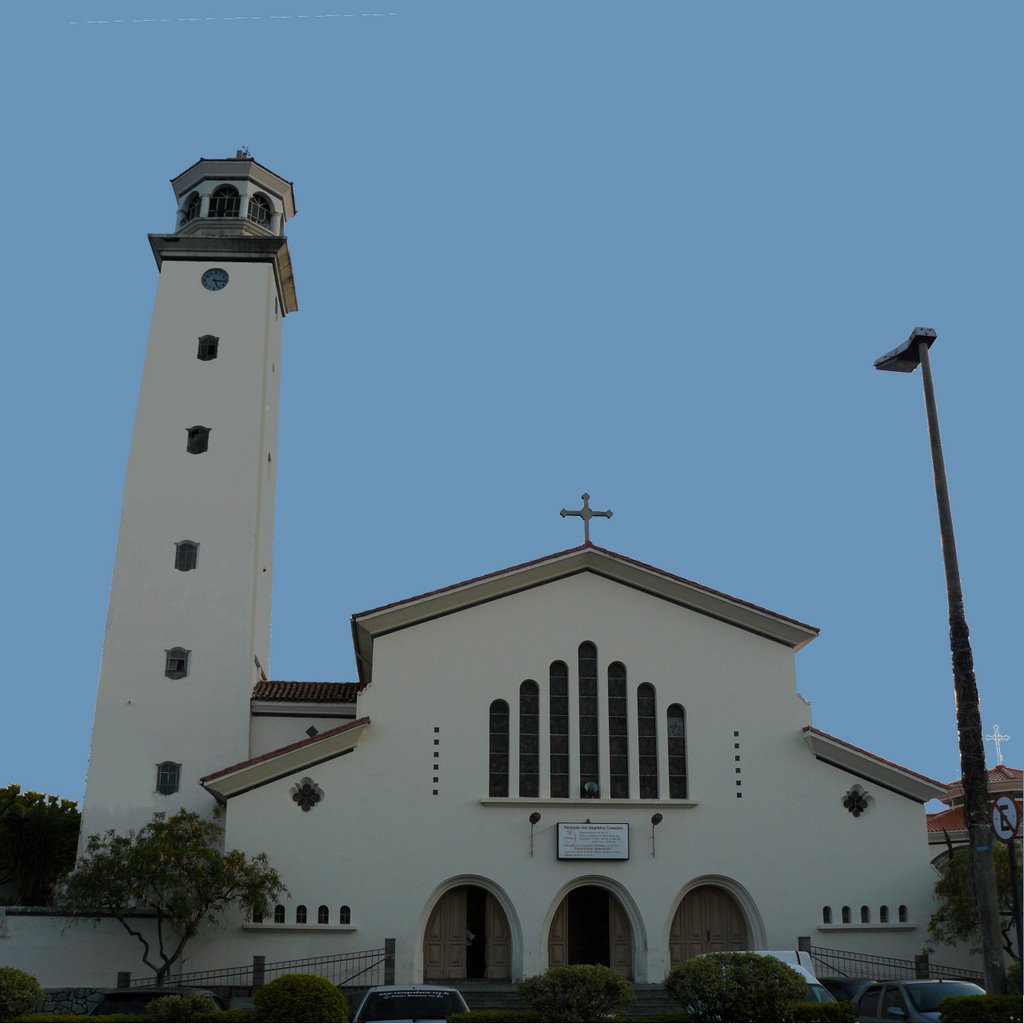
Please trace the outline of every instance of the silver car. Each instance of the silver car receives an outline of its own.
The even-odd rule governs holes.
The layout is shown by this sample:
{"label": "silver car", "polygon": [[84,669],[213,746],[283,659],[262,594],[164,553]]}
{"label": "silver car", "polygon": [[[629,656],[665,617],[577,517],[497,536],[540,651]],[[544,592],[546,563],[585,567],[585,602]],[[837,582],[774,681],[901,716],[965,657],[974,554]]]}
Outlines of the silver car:
{"label": "silver car", "polygon": [[856,1004],[858,1021],[884,1021],[891,1024],[895,1021],[939,1022],[938,1004],[947,996],[984,995],[984,990],[971,982],[929,980],[914,980],[910,981],[893,981],[873,984],[864,989],[859,996]]}
{"label": "silver car", "polygon": [[354,1022],[443,1022],[452,1014],[468,1012],[468,1007],[461,993],[456,988],[434,985],[386,985],[368,989],[353,1018]]}

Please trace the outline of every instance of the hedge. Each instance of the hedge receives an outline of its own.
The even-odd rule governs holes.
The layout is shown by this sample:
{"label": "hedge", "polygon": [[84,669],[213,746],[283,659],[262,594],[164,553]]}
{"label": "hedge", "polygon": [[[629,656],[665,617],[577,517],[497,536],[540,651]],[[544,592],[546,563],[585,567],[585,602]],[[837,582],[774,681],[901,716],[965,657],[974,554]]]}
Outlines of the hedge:
{"label": "hedge", "polygon": [[791,1018],[793,1022],[853,1022],[857,1020],[857,1010],[853,1003],[846,1001],[834,1002],[801,1002],[794,1005]]}
{"label": "hedge", "polygon": [[1017,995],[977,995],[973,996],[948,996],[939,1002],[940,1022],[963,1024],[970,1022],[1017,1024],[1022,1021],[1022,1008],[1021,997]]}

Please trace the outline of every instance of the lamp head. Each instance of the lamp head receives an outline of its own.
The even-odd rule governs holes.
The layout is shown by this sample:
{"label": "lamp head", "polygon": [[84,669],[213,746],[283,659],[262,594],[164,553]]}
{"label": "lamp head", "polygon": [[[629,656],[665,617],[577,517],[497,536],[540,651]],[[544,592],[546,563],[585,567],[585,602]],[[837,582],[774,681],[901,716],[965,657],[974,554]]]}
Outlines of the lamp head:
{"label": "lamp head", "polygon": [[663,815],[659,812],[654,813],[651,819],[652,826],[656,827],[658,825],[663,821]]}
{"label": "lamp head", "polygon": [[532,825],[536,825],[541,819],[541,814],[535,811],[529,815],[529,823]]}
{"label": "lamp head", "polygon": [[929,349],[938,336],[933,328],[916,327],[906,342],[876,360],[874,364],[876,369],[881,370],[900,372],[911,372],[920,364],[920,354],[919,343],[924,342]]}

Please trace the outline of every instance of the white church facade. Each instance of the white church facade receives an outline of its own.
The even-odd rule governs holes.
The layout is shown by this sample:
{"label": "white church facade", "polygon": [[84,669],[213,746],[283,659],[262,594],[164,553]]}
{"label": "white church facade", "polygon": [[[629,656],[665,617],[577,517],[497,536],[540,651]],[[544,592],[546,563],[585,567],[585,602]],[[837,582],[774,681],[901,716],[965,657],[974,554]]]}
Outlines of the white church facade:
{"label": "white church facade", "polygon": [[[351,616],[358,680],[344,683],[277,681],[268,678],[278,388],[283,318],[298,308],[283,224],[296,212],[291,184],[242,153],[229,160],[201,160],[172,181],[179,213],[173,234],[150,236],[160,276],[126,485],[84,806],[83,834],[140,826],[157,810],[222,811],[227,846],[268,855],[290,890],[275,914],[262,921],[235,921],[197,943],[184,970],[370,948],[396,938],[396,979],[520,979],[561,963],[605,962],[640,983],[658,981],[680,959],[715,949],[793,948],[801,935],[818,945],[911,958],[926,945],[933,884],[924,803],[945,794],[946,786],[815,729],[796,682],[796,654],[817,636],[816,628],[590,543]],[[92,956],[67,983],[111,984],[110,969]]]}

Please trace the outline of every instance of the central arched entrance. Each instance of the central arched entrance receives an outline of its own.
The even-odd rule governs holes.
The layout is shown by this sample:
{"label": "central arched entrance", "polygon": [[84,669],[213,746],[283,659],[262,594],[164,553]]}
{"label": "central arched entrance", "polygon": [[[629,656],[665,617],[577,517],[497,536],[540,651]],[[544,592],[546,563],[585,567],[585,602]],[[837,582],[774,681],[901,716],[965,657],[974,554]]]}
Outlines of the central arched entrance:
{"label": "central arched entrance", "polygon": [[464,885],[450,889],[441,896],[430,915],[424,935],[423,956],[424,980],[428,982],[461,979],[511,980],[511,950],[510,931],[506,915],[495,897],[480,886]]}
{"label": "central arched entrance", "polygon": [[750,948],[745,917],[739,905],[729,892],[717,885],[701,885],[686,894],[673,916],[670,932],[670,959],[672,967],[702,953],[745,950]]}
{"label": "central arched entrance", "polygon": [[632,931],[627,913],[615,895],[605,888],[595,885],[584,885],[570,891],[561,902],[553,917],[548,938],[549,967],[576,964],[598,964],[609,966],[628,977],[633,977],[632,955],[633,945]]}

